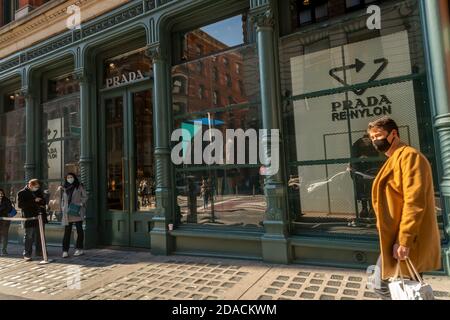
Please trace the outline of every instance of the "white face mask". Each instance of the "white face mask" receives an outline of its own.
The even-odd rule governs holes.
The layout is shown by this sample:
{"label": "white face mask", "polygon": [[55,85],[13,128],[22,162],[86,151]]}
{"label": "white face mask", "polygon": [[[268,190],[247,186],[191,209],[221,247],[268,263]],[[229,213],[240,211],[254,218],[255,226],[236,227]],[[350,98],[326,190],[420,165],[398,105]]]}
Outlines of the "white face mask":
{"label": "white face mask", "polygon": [[39,190],[39,187],[32,187],[31,190],[33,192],[35,192]]}
{"label": "white face mask", "polygon": [[74,182],[74,178],[68,178],[67,181],[69,184],[73,184]]}

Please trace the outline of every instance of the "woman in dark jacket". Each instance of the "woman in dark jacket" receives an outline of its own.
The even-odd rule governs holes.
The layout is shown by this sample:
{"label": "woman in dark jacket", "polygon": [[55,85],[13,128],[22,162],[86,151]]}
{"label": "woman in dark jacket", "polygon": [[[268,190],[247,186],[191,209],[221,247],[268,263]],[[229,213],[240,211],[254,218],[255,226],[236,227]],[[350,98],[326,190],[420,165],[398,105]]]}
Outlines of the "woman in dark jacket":
{"label": "woman in dark jacket", "polygon": [[[6,221],[2,220],[0,222],[0,239],[2,243],[2,255],[7,255],[8,236],[10,224],[10,221]],[[6,192],[5,194],[4,190],[0,189],[0,217],[8,217],[8,213],[12,210],[12,204],[10,200],[6,197]]]}

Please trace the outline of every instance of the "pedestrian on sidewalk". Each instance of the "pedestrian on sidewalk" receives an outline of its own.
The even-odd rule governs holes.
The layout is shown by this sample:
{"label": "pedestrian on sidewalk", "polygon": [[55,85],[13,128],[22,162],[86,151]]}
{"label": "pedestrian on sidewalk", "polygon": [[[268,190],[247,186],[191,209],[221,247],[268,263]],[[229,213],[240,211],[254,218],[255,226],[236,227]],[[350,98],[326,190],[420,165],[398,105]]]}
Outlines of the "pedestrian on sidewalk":
{"label": "pedestrian on sidewalk", "polygon": [[[18,206],[22,211],[25,218],[36,218],[40,215],[42,215],[44,225],[48,223],[46,213],[46,205],[44,195],[42,191],[40,182],[36,179],[32,179],[28,183],[18,194]],[[38,220],[33,220],[29,221],[25,221],[24,248],[23,256],[26,261],[32,261],[32,251],[33,243],[35,246],[36,257],[42,257],[42,249],[40,233]]]}
{"label": "pedestrian on sidewalk", "polygon": [[[8,241],[8,237],[10,225],[10,221],[1,220],[0,223],[0,239],[2,243],[2,249],[1,253],[2,255],[6,255],[8,254],[7,249]],[[0,189],[0,217],[5,218],[7,218],[13,207],[11,202],[6,195],[6,194],[3,189]]]}
{"label": "pedestrian on sidewalk", "polygon": [[381,252],[378,264],[381,269],[379,282],[381,285],[374,291],[384,299],[390,299],[389,284],[388,278],[395,276],[398,260],[402,261],[401,266],[403,275],[409,275],[405,261],[408,257],[419,273],[441,269],[441,254],[440,237],[435,209],[435,198],[431,165],[424,155],[416,149],[408,145],[400,139],[399,129],[394,120],[388,117],[384,117],[368,124],[368,132],[375,148],[386,155],[388,159],[378,173],[373,184],[372,193],[372,203],[377,219],[377,226],[379,234]]}
{"label": "pedestrian on sidewalk", "polygon": [[58,191],[62,193],[61,198],[62,224],[65,228],[62,246],[63,246],[63,253],[62,257],[65,258],[69,257],[70,242],[73,225],[75,224],[77,232],[76,248],[74,256],[80,256],[84,254],[83,250],[84,246],[84,237],[83,222],[85,219],[86,206],[88,198],[86,191],[75,174],[69,173],[65,178],[64,185],[59,187]]}

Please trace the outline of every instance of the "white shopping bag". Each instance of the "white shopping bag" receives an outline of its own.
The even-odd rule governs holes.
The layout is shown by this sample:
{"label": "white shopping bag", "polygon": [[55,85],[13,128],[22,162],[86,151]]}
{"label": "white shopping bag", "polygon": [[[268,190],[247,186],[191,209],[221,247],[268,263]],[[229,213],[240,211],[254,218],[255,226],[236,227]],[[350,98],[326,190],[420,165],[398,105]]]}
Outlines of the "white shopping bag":
{"label": "white shopping bag", "polygon": [[434,300],[434,296],[433,291],[430,285],[424,282],[422,278],[417,271],[410,260],[407,257],[406,262],[407,266],[412,278],[415,278],[419,281],[411,280],[405,280],[402,274],[400,266],[400,259],[398,262],[396,275],[392,279],[389,288],[391,295],[392,300]]}

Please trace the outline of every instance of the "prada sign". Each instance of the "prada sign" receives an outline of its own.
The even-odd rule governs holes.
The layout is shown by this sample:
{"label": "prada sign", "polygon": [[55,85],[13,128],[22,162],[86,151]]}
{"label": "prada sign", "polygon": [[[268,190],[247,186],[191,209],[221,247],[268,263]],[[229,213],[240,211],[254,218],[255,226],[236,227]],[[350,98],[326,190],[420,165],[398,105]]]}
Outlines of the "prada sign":
{"label": "prada sign", "polygon": [[108,78],[106,78],[106,87],[109,88],[127,84],[135,82],[141,80],[145,79],[144,75],[143,74],[139,69],[135,72],[133,71],[128,73]]}

